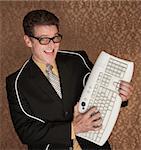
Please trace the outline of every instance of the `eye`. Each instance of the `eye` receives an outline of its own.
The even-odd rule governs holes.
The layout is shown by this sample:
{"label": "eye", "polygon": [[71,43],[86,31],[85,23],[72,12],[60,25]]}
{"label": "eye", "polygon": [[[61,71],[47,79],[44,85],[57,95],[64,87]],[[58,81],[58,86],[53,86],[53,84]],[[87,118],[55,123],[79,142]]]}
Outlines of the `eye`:
{"label": "eye", "polygon": [[40,38],[40,43],[44,44],[48,44],[50,40],[49,38],[45,37],[44,38]]}
{"label": "eye", "polygon": [[55,43],[60,42],[62,40],[62,36],[60,35],[58,35],[54,37],[53,40]]}

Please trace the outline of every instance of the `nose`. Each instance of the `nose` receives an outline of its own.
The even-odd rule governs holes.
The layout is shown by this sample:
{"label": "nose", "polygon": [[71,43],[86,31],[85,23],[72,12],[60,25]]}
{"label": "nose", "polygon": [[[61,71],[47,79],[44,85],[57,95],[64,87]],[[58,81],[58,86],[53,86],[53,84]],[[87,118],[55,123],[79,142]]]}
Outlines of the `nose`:
{"label": "nose", "polygon": [[47,46],[50,48],[48,49],[53,49],[54,47],[54,43],[51,39]]}

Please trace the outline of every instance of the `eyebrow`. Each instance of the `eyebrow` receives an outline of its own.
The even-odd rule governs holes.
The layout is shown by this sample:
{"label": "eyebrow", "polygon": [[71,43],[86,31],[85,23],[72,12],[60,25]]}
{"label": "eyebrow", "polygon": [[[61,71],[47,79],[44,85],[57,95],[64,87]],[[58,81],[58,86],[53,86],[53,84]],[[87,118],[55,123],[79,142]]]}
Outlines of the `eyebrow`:
{"label": "eyebrow", "polygon": [[[39,36],[36,37],[46,37],[51,38],[47,35],[41,35]],[[56,33],[55,33],[53,37],[59,34],[59,32],[58,32]]]}

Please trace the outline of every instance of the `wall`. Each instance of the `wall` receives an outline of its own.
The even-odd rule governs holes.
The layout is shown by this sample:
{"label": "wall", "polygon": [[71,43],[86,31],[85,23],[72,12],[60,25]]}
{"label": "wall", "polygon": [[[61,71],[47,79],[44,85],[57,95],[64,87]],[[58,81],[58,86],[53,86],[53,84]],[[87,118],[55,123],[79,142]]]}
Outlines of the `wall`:
{"label": "wall", "polygon": [[133,78],[132,83],[134,87],[134,93],[129,102],[129,106],[126,108],[122,108],[115,127],[110,138],[110,142],[114,150],[137,150],[141,149],[141,138],[139,134],[141,131],[141,14],[141,1],[91,1],[55,1],[11,1],[0,2],[0,18],[0,32],[1,30],[0,39],[0,46],[1,50],[0,61],[1,76],[0,81],[1,85],[0,93],[2,97],[0,105],[1,115],[0,121],[1,149],[4,150],[26,150],[26,146],[21,143],[14,130],[11,120],[6,96],[5,85],[5,77],[9,74],[13,72],[22,65],[25,60],[29,58],[30,50],[25,47],[23,40],[22,19],[27,12],[34,9],[47,9],[55,13],[61,19],[61,32],[63,35],[63,40],[61,49],[69,49],[74,50],[85,49],[91,61],[94,63],[98,55],[102,50],[128,60],[134,61],[135,65],[134,77]]}

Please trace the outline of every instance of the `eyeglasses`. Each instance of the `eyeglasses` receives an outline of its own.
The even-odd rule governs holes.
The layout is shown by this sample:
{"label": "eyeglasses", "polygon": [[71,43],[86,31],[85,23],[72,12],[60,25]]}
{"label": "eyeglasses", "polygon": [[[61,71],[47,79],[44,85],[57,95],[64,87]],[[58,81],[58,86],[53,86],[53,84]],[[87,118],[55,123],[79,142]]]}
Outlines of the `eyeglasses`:
{"label": "eyeglasses", "polygon": [[60,34],[57,35],[51,38],[47,37],[41,37],[29,36],[31,37],[38,40],[41,45],[45,45],[49,44],[52,39],[53,43],[60,43],[62,39],[62,35]]}

